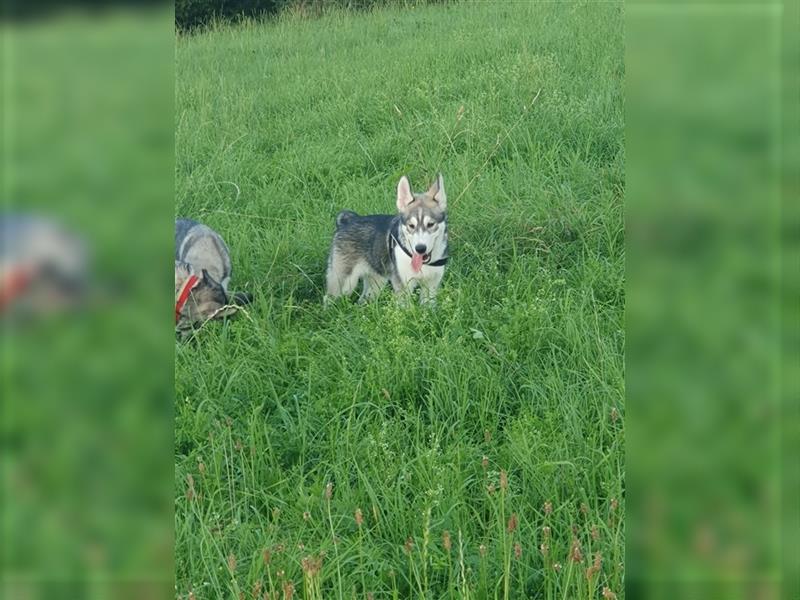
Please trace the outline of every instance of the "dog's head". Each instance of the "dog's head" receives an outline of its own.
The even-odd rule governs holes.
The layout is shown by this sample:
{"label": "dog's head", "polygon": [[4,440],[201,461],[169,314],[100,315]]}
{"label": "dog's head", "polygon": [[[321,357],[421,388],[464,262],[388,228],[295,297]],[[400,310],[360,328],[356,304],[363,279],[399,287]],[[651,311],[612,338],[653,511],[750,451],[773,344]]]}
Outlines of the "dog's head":
{"label": "dog's head", "polygon": [[188,329],[195,325],[200,324],[211,318],[218,319],[236,313],[236,307],[223,308],[229,304],[228,297],[222,285],[218,282],[204,269],[194,282],[182,306],[178,309],[178,298],[194,273],[189,265],[175,261],[176,319],[177,329]]}
{"label": "dog's head", "polygon": [[397,189],[397,208],[401,217],[401,234],[411,251],[428,257],[438,245],[446,241],[446,194],[442,175],[438,174],[436,179],[427,191],[421,194],[413,194],[408,178],[404,176],[400,179]]}

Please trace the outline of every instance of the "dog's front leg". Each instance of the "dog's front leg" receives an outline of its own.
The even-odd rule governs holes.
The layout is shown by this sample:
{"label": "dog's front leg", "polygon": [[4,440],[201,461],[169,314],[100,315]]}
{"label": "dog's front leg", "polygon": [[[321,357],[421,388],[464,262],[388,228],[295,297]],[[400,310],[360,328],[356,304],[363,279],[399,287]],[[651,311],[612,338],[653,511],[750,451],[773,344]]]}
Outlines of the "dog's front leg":
{"label": "dog's front leg", "polygon": [[433,306],[436,304],[436,298],[443,274],[439,273],[431,278],[423,280],[420,284],[421,289],[420,296],[420,304],[427,304]]}
{"label": "dog's front leg", "polygon": [[420,292],[420,304],[434,306],[436,302],[436,294],[438,290],[438,286],[427,284],[422,284]]}
{"label": "dog's front leg", "polygon": [[406,307],[409,305],[411,296],[418,283],[416,279],[411,279],[405,282],[398,277],[392,277],[391,281],[398,304],[402,307]]}

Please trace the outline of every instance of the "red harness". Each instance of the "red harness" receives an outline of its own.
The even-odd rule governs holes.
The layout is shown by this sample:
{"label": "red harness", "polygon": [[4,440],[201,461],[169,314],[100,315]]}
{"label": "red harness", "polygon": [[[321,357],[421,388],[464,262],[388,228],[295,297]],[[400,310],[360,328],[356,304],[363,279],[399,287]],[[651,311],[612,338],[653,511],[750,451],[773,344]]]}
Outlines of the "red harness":
{"label": "red harness", "polygon": [[0,311],[4,311],[18,296],[22,294],[31,282],[33,278],[32,270],[24,267],[21,267],[4,275],[1,283],[0,281]]}
{"label": "red harness", "polygon": [[176,325],[179,321],[181,312],[192,290],[196,287],[199,282],[199,278],[195,275],[191,275],[186,281],[176,299],[175,308],[175,313]]}

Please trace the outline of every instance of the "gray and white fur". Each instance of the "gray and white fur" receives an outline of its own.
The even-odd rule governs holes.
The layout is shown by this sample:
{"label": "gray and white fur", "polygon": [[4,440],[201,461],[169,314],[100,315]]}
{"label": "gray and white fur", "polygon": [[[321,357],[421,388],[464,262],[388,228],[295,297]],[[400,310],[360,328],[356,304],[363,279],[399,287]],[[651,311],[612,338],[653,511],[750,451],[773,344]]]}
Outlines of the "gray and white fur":
{"label": "gray and white fur", "polygon": [[[191,275],[196,275],[200,280],[191,292],[181,311],[177,325],[177,329],[187,329],[212,317],[217,318],[230,315],[236,311],[232,308],[219,310],[230,303],[228,288],[232,271],[229,249],[221,236],[208,226],[189,219],[177,219],[175,223],[175,293],[177,297],[184,284]],[[233,296],[233,300],[240,304],[249,302],[250,298],[248,294],[238,293]]]}
{"label": "gray and white fur", "polygon": [[419,285],[421,303],[433,303],[440,286],[448,257],[446,195],[442,176],[440,173],[429,189],[422,194],[413,194],[408,178],[403,176],[397,185],[396,215],[360,215],[348,210],[341,211],[336,217],[336,226],[328,262],[326,299],[350,295],[361,280],[363,287],[359,301],[363,303],[376,297],[389,280],[396,295],[404,302]]}

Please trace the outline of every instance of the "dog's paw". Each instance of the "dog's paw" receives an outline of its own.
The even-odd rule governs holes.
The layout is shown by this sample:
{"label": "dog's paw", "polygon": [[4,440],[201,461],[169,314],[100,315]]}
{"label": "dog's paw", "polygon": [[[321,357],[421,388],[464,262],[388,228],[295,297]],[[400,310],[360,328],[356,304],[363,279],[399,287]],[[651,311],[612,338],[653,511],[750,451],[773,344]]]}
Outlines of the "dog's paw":
{"label": "dog's paw", "polygon": [[437,302],[435,298],[426,298],[422,297],[421,299],[420,297],[420,305],[427,308],[431,309],[436,307],[437,306]]}
{"label": "dog's paw", "polygon": [[337,299],[338,298],[327,294],[326,293],[323,297],[322,304],[324,308],[329,308],[334,305]]}
{"label": "dog's paw", "polygon": [[395,296],[397,306],[404,309],[410,307],[411,303],[410,293],[402,293]]}

